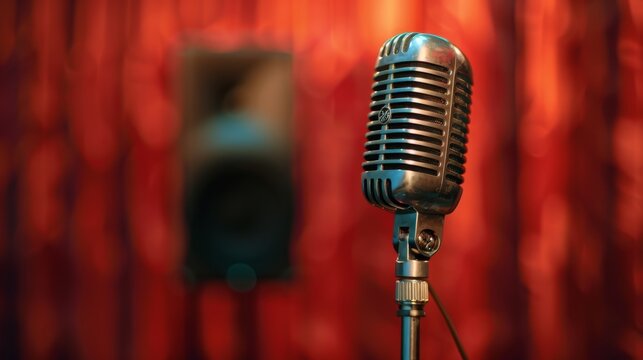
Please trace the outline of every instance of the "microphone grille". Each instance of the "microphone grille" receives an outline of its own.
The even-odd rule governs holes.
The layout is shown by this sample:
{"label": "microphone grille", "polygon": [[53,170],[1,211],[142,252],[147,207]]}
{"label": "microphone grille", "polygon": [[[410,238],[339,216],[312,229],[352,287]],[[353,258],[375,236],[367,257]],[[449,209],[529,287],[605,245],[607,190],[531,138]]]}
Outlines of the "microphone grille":
{"label": "microphone grille", "polygon": [[375,68],[367,126],[362,179],[362,189],[367,200],[373,204],[390,210],[407,209],[410,205],[425,212],[450,213],[458,203],[462,189],[471,99],[472,78],[470,65],[463,53],[446,39],[434,35],[418,33],[403,33],[393,37],[382,45]]}
{"label": "microphone grille", "polygon": [[[374,80],[366,138],[363,168],[365,171],[384,170],[410,170],[437,176],[439,172],[440,163],[447,119],[449,96],[449,69],[439,65],[421,61],[404,61],[381,66],[376,69]],[[391,51],[386,49],[389,44],[391,48],[395,48],[395,38],[382,48],[384,52]],[[398,45],[404,41],[398,41]]]}
{"label": "microphone grille", "polygon": [[387,56],[401,52],[405,53],[408,51],[411,41],[418,33],[403,33],[393,37],[385,42],[380,51],[380,57]]}
{"label": "microphone grille", "polygon": [[465,68],[461,68],[456,72],[452,112],[449,137],[449,145],[447,157],[447,171],[445,176],[447,180],[453,181],[459,185],[463,183],[463,178],[466,148],[469,119],[471,100],[471,76]]}

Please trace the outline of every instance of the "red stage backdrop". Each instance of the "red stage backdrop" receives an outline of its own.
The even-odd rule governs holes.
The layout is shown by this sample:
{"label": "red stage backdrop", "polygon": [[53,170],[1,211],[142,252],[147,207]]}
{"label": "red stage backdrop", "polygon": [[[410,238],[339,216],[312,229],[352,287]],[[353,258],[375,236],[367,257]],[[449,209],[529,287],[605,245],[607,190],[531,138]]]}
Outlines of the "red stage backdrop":
{"label": "red stage backdrop", "polygon": [[[380,44],[402,31],[430,32],[450,39],[466,53],[475,71],[472,119],[464,196],[456,212],[447,218],[443,247],[431,263],[431,280],[450,312],[472,359],[643,359],[643,4],[635,0],[438,0],[434,1],[118,0],[4,0],[0,8],[0,359],[234,359],[241,346],[252,346],[262,359],[393,359],[398,356],[399,326],[393,292],[392,215],[368,205],[361,195],[359,178],[374,62]],[[179,54],[190,43],[222,50],[251,47],[292,52],[294,59],[296,173],[299,192],[299,230],[292,244],[297,274],[293,282],[259,284],[258,334],[250,345],[237,331],[235,298],[225,285],[214,283],[196,292],[185,285],[181,270],[185,239],[181,210],[181,166],[177,143],[182,126],[176,85]],[[437,359],[459,358],[442,319],[430,302],[422,333],[422,357]]]}

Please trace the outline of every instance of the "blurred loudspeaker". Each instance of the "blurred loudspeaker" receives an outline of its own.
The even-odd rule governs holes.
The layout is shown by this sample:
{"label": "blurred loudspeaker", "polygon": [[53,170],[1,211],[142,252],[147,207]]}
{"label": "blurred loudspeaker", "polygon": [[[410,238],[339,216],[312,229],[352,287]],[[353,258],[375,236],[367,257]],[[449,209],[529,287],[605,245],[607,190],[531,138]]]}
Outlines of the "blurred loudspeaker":
{"label": "blurred loudspeaker", "polygon": [[200,48],[191,48],[182,53],[181,84],[184,126],[181,144],[185,170],[184,191],[187,238],[186,267],[189,277],[197,281],[225,278],[234,289],[243,290],[253,286],[255,280],[287,278],[291,275],[290,247],[294,220],[294,194],[291,159],[292,135],[292,107],[291,56],[283,53],[260,51],[246,51],[219,53]]}

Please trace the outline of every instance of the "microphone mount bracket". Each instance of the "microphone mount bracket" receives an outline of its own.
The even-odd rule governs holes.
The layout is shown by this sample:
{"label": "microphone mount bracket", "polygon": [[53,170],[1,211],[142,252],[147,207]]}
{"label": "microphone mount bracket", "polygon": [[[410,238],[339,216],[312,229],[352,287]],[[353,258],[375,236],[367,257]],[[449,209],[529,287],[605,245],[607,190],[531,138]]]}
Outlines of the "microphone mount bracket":
{"label": "microphone mount bracket", "polygon": [[419,332],[420,318],[425,315],[424,306],[429,301],[428,274],[428,259],[438,251],[440,245],[444,219],[444,215],[436,214],[426,214],[411,210],[400,210],[396,212],[393,239],[393,245],[398,254],[396,262],[395,271],[397,277],[395,294],[398,305],[398,315],[402,320],[402,334],[401,359],[406,360],[419,360]]}

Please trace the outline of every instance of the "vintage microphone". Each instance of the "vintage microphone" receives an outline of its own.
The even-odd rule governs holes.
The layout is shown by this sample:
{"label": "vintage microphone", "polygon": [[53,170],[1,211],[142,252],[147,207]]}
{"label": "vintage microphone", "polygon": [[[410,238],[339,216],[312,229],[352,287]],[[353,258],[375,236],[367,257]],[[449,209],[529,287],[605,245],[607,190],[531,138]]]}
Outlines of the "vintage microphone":
{"label": "vintage microphone", "polygon": [[463,53],[446,39],[431,34],[403,33],[391,38],[382,46],[376,63],[366,138],[362,178],[362,190],[367,200],[373,205],[395,212],[393,243],[398,255],[395,270],[397,278],[395,296],[399,307],[398,314],[402,319],[402,338],[401,355],[404,360],[419,359],[419,320],[424,314],[424,306],[429,300],[428,261],[440,248],[444,216],[454,210],[461,198],[471,99],[472,74],[470,65]]}

